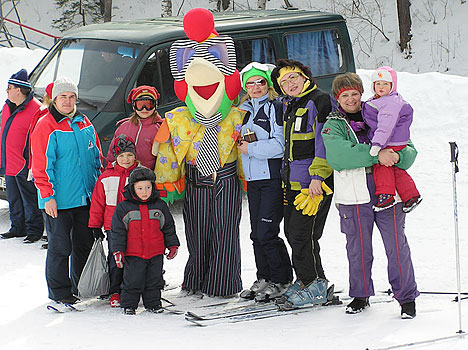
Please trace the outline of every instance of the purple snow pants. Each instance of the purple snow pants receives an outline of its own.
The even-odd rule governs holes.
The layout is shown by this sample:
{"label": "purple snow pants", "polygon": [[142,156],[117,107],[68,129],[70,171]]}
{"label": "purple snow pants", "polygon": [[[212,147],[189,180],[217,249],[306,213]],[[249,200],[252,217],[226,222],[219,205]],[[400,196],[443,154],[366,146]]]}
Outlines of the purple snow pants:
{"label": "purple snow pants", "polygon": [[355,205],[339,205],[339,212],[342,232],[346,234],[346,246],[349,265],[349,281],[350,287],[349,296],[362,298],[375,295],[371,272],[373,260],[372,237],[374,222],[377,226],[382,237],[388,261],[387,269],[389,281],[395,297],[400,304],[414,300],[419,294],[415,280],[409,245],[404,232],[405,214],[402,210],[402,202],[393,207],[379,212],[374,212],[372,206],[376,203],[375,186],[372,175],[367,173],[367,184],[371,197],[371,203]]}

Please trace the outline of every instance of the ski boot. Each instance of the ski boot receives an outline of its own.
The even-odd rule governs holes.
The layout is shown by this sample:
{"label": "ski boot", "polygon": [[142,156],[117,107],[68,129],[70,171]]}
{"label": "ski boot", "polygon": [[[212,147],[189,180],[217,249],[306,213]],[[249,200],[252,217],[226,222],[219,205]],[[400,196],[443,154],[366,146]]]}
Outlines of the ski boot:
{"label": "ski boot", "polygon": [[[280,310],[291,310],[309,304],[325,304],[328,300],[328,290],[327,292],[328,280],[321,278],[317,278],[307,286],[296,291],[294,293],[287,297],[287,301],[283,304],[279,304],[278,306]],[[330,294],[333,295],[333,289]]]}
{"label": "ski boot", "polygon": [[256,280],[250,288],[245,290],[240,293],[240,297],[244,299],[247,299],[252,300],[255,298],[256,294],[262,291],[269,286],[269,283],[264,279],[258,279],[260,280]]}
{"label": "ski boot", "polygon": [[256,294],[255,299],[256,302],[268,302],[283,295],[288,289],[290,287],[290,283],[283,284],[281,283],[276,283],[270,282],[268,286],[264,289]]}

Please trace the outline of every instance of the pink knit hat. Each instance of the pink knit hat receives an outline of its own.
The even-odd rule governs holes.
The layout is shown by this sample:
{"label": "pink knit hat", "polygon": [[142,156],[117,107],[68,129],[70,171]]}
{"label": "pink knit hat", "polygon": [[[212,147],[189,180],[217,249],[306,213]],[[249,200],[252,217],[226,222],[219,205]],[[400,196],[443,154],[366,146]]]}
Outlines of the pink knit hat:
{"label": "pink knit hat", "polygon": [[392,87],[391,92],[395,92],[397,88],[397,74],[394,69],[388,66],[385,66],[378,68],[372,73],[371,80],[372,81],[371,86],[371,90],[375,95],[375,91],[374,86],[376,81],[384,81],[392,83]]}

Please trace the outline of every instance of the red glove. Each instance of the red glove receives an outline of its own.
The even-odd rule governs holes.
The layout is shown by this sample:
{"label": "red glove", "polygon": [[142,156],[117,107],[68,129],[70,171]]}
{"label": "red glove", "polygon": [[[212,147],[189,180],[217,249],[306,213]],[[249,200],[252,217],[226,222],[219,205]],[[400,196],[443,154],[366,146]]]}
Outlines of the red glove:
{"label": "red glove", "polygon": [[117,251],[113,253],[117,268],[123,268],[124,262],[124,256],[123,252],[119,251]]}
{"label": "red glove", "polygon": [[170,260],[174,258],[177,254],[178,248],[178,246],[173,246],[166,248],[170,251],[169,252],[167,255],[167,259]]}

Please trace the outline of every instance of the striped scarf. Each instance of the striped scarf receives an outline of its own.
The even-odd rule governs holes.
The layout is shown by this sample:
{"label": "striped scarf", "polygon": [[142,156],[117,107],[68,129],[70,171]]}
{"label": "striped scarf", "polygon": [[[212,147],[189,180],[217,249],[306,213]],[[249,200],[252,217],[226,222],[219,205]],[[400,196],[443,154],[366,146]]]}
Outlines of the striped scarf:
{"label": "striped scarf", "polygon": [[196,164],[197,168],[204,177],[212,174],[217,171],[220,167],[217,133],[216,125],[223,119],[221,112],[219,112],[210,118],[207,118],[198,112],[196,112],[196,120],[206,128],[203,138],[201,142],[200,149],[196,158]]}

